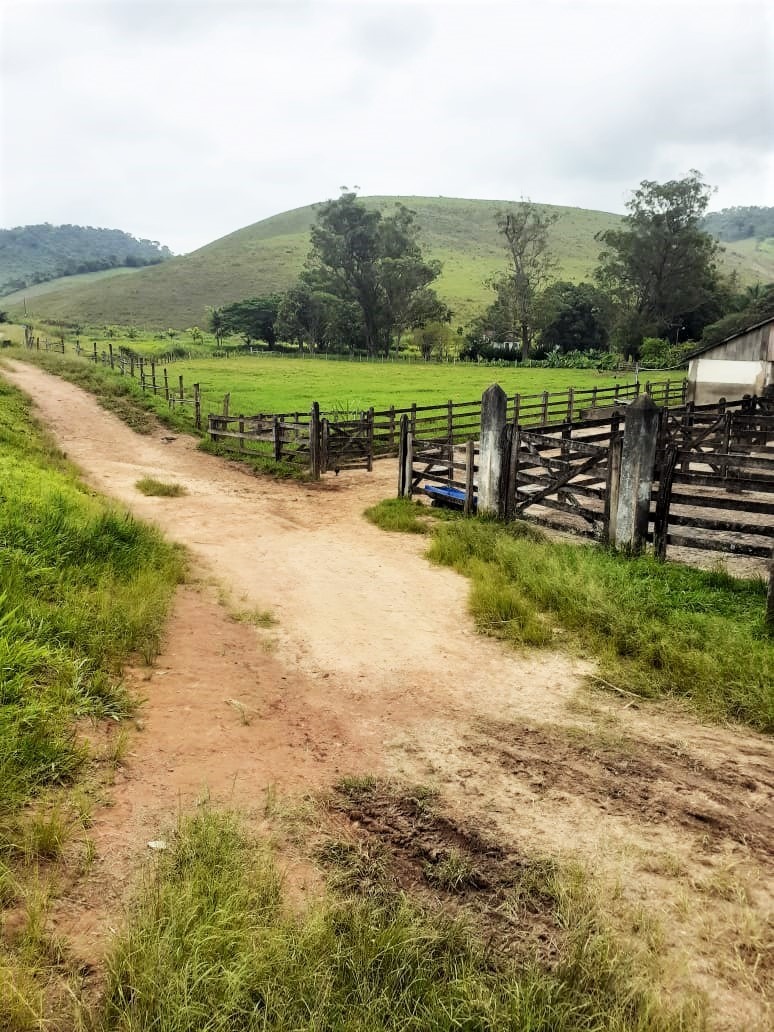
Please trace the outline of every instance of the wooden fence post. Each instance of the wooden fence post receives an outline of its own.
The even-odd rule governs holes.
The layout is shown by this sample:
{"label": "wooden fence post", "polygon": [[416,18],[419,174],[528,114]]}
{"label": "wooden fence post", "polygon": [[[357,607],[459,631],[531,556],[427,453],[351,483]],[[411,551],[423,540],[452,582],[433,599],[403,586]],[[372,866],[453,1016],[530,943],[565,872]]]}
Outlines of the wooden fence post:
{"label": "wooden fence post", "polygon": [[93,353],[92,358],[96,366],[98,358],[97,349],[97,343],[93,341]]}
{"label": "wooden fence post", "polygon": [[659,410],[648,394],[642,394],[626,411],[619,483],[614,544],[616,548],[631,554],[640,552],[647,536],[656,451],[659,429]]}
{"label": "wooden fence post", "polygon": [[198,383],[193,384],[194,390],[194,401],[195,423],[196,430],[201,430],[201,405],[200,384]]}
{"label": "wooden fence post", "polygon": [[230,392],[224,395],[222,407],[222,414],[224,418],[228,418],[229,414],[230,398]]}
{"label": "wooden fence post", "polygon": [[320,425],[320,465],[321,473],[328,472],[329,450],[329,422],[327,418],[322,418]]}
{"label": "wooden fence post", "polygon": [[463,511],[465,516],[470,516],[474,510],[475,444],[473,439],[469,438],[466,444],[465,488],[465,495]]}
{"label": "wooden fence post", "polygon": [[604,500],[603,533],[605,542],[612,545],[615,541],[619,492],[621,457],[623,441],[621,437],[612,434],[608,450],[606,487]]}
{"label": "wooden fence post", "polygon": [[371,472],[373,468],[373,437],[374,415],[374,409],[372,405],[366,414],[366,435],[367,457],[367,471]]}
{"label": "wooden fence post", "polygon": [[114,359],[113,346],[111,341],[108,342],[109,356],[109,360],[110,368],[114,370]]}
{"label": "wooden fence post", "polygon": [[184,401],[184,387],[183,376],[181,373],[179,376],[179,399],[181,403]]}
{"label": "wooden fence post", "polygon": [[411,465],[409,461],[409,439],[410,435],[408,414],[404,413],[400,416],[399,431],[398,454],[398,497],[411,497]]}
{"label": "wooden fence post", "polygon": [[547,424],[548,420],[549,392],[544,391],[542,395],[542,410],[541,421],[542,425]]}
{"label": "wooden fence post", "polygon": [[508,474],[504,510],[504,518],[511,521],[514,517],[518,488],[518,476],[520,460],[521,436],[521,427],[517,424],[511,424],[508,446]]}
{"label": "wooden fence post", "polygon": [[319,480],[321,472],[320,409],[319,403],[315,401],[312,405],[310,413],[309,434],[310,472],[313,479]]}
{"label": "wooden fence post", "polygon": [[394,446],[395,442],[395,407],[393,403],[390,408],[389,413],[389,445],[391,449]]}
{"label": "wooden fence post", "polygon": [[141,388],[144,393],[146,384],[145,383],[144,360],[141,356],[138,360],[139,362],[139,376]]}
{"label": "wooden fence post", "polygon": [[279,417],[275,416],[273,420],[273,446],[274,462],[280,462],[282,457],[282,431]]}
{"label": "wooden fence post", "polygon": [[170,395],[168,377],[168,371],[165,365],[163,371],[165,399],[169,405],[170,399]]}
{"label": "wooden fence post", "polygon": [[499,385],[493,384],[482,394],[480,440],[478,510],[480,515],[501,515],[503,509],[501,495],[503,464],[503,431],[507,421],[507,396]]}
{"label": "wooden fence post", "polygon": [[659,473],[659,487],[654,518],[654,553],[656,558],[661,561],[666,560],[668,538],[669,514],[674,475],[677,459],[678,448],[674,445],[669,445],[663,459]]}
{"label": "wooden fence post", "polygon": [[242,451],[245,449],[245,444],[244,435],[245,431],[244,414],[239,414],[238,430],[240,435],[239,440],[239,450]]}

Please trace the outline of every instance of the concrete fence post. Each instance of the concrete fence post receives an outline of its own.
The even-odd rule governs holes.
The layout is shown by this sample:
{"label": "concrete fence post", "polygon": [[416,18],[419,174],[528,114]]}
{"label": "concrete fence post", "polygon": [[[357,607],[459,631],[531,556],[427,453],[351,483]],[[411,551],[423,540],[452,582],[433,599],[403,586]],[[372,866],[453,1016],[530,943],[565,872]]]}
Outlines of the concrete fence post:
{"label": "concrete fence post", "polygon": [[642,394],[626,410],[614,529],[613,543],[617,549],[630,553],[641,551],[647,536],[659,425],[659,410],[648,394]]}
{"label": "concrete fence post", "polygon": [[482,515],[492,515],[496,517],[502,513],[503,507],[500,496],[502,482],[504,442],[504,430],[507,420],[507,396],[499,385],[493,384],[482,394],[481,415],[478,502],[478,513]]}

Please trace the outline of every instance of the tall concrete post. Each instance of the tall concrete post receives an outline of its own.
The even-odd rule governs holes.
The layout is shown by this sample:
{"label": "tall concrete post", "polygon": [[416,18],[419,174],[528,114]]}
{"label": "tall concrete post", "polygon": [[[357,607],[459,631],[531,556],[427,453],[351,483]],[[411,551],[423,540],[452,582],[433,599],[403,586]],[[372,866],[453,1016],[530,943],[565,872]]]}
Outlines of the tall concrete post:
{"label": "tall concrete post", "polygon": [[503,432],[507,419],[507,396],[499,385],[493,384],[482,394],[478,492],[478,514],[499,516],[501,509],[500,491],[502,479],[503,457]]}
{"label": "tall concrete post", "polygon": [[626,410],[613,543],[617,549],[632,553],[641,551],[647,535],[659,424],[659,410],[648,394],[642,394]]}

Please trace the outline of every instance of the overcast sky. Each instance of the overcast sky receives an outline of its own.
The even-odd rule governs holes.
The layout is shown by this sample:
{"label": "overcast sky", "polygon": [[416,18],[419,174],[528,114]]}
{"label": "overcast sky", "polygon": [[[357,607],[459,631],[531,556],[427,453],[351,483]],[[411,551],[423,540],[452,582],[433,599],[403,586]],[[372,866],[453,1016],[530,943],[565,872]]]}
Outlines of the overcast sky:
{"label": "overcast sky", "polygon": [[668,180],[698,168],[717,189],[712,208],[741,204],[774,205],[774,4],[757,0],[499,0],[373,0],[200,0],[0,0],[2,43],[0,226],[49,221],[121,228],[185,252],[277,212],[337,195],[344,184],[362,193],[520,199],[619,211],[641,178]]}

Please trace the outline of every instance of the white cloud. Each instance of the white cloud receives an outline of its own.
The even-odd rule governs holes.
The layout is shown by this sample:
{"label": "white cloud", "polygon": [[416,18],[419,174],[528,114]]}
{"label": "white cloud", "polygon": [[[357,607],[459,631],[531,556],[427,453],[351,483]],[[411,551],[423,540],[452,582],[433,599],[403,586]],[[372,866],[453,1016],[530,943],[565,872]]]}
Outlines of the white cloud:
{"label": "white cloud", "polygon": [[283,3],[108,0],[11,1],[3,6],[0,223],[7,225],[46,220],[117,226],[185,251],[270,214],[337,194],[340,183],[359,183],[363,192],[519,198],[621,211],[628,192],[643,178],[670,179],[698,167],[718,187],[717,204],[774,203],[774,18],[763,2],[695,3],[691,0],[482,2],[287,0]]}

